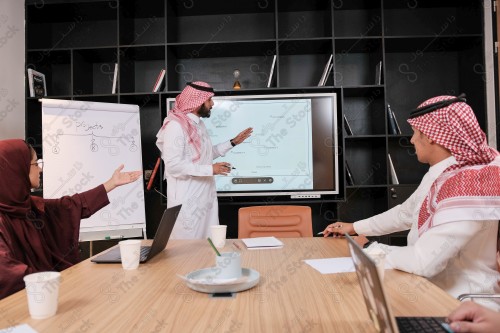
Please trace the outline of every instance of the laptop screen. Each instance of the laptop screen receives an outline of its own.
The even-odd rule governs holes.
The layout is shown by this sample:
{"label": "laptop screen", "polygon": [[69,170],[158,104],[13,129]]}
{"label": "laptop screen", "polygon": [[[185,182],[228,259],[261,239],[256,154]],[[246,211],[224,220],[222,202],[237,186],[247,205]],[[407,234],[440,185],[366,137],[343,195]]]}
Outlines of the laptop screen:
{"label": "laptop screen", "polygon": [[397,326],[391,313],[379,274],[375,263],[349,235],[346,235],[349,245],[350,250],[362,292],[369,315],[378,333],[379,332],[398,332]]}
{"label": "laptop screen", "polygon": [[[145,262],[152,258],[159,253],[164,250],[169,239],[182,205],[178,205],[167,209],[164,211],[151,246],[149,247],[141,246],[141,262]],[[91,259],[92,262],[99,263],[121,263],[120,251],[120,247],[115,247],[110,250],[102,254],[96,256]]]}

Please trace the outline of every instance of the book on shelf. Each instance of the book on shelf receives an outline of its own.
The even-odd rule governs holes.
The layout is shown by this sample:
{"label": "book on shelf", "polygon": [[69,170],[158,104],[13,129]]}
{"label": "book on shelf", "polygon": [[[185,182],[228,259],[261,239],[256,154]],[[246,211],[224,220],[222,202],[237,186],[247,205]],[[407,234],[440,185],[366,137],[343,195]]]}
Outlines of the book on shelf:
{"label": "book on shelf", "polygon": [[394,135],[401,134],[401,131],[394,112],[393,111],[390,105],[388,103],[387,108],[387,114],[388,122],[390,133]]}
{"label": "book on shelf", "polygon": [[276,55],[274,55],[270,71],[268,80],[267,85],[268,89],[270,87],[272,83],[273,77],[276,61]]}
{"label": "book on shelf", "polygon": [[329,77],[330,79],[330,74],[333,68],[333,64],[330,64],[330,65],[324,80],[322,84],[322,86],[325,86],[328,81]]}
{"label": "book on shelf", "polygon": [[345,161],[346,175],[346,179],[347,185],[353,186],[355,183],[354,178],[351,171],[347,161]]}
{"label": "book on shelf", "polygon": [[114,70],[113,81],[112,90],[112,94],[116,94],[117,79],[118,73],[118,63],[115,63]]}
{"label": "book on shelf", "polygon": [[395,168],[391,157],[389,153],[388,155],[388,159],[390,171],[391,181],[391,183],[395,185],[399,184],[399,182]]}
{"label": "book on shelf", "polygon": [[30,93],[30,97],[42,97],[47,96],[47,93],[45,76],[43,73],[36,71],[32,69],[27,70],[28,74],[29,88]]}
{"label": "book on shelf", "polygon": [[164,81],[164,78],[166,73],[165,69],[161,69],[160,73],[159,73],[155,84],[153,88],[153,92],[158,92]]}
{"label": "book on shelf", "polygon": [[394,112],[391,107],[391,109],[390,110],[393,117],[396,128],[398,134],[402,134],[400,127],[398,123],[397,118]]}
{"label": "book on shelf", "polygon": [[331,70],[330,66],[333,58],[333,54],[331,54],[328,61],[327,62],[324,68],[323,73],[318,84],[318,86],[324,86],[327,78],[327,73],[328,75],[329,70]]}
{"label": "book on shelf", "polygon": [[379,61],[377,65],[376,64],[375,75],[375,85],[381,85],[382,83],[382,61]]}
{"label": "book on shelf", "polygon": [[353,135],[353,132],[351,127],[345,114],[344,115],[344,128],[346,132],[346,134],[350,136],[351,135]]}

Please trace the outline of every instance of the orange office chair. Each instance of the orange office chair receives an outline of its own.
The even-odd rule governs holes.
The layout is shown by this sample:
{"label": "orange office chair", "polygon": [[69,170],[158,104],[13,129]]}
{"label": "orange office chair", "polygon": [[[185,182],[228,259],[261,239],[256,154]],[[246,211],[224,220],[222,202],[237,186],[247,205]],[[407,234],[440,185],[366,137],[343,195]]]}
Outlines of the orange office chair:
{"label": "orange office chair", "polygon": [[246,238],[272,236],[285,238],[300,237],[313,237],[312,224],[311,208],[307,206],[276,205],[274,206],[253,206],[240,208],[238,212],[238,238]]}

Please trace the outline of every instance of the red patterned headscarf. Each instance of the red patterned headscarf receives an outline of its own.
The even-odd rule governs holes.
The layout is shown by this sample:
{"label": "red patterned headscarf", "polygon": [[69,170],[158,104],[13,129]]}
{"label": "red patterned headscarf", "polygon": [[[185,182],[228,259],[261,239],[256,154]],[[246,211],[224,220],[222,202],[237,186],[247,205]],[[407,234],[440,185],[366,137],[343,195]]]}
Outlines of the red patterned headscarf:
{"label": "red patterned headscarf", "polygon": [[[438,144],[448,149],[457,161],[457,164],[450,166],[434,182],[420,209],[418,225],[420,235],[434,226],[444,223],[462,220],[488,220],[500,218],[500,161],[499,152],[493,148],[488,146],[485,133],[481,129],[471,107],[463,101],[459,101],[408,120],[411,126],[417,129]],[[424,102],[418,107],[421,109],[429,105],[456,98],[452,96],[438,96]]]}
{"label": "red patterned headscarf", "polygon": [[[459,163],[452,168],[462,167],[469,165],[486,164],[491,162],[499,152],[488,146],[485,133],[481,130],[473,111],[469,105],[464,102],[458,102],[408,120],[409,123],[435,142],[449,150]],[[420,109],[428,105],[456,98],[453,96],[439,96],[430,99],[421,104],[418,109]]]}
{"label": "red patterned headscarf", "polygon": [[30,185],[30,178],[29,178],[31,158],[32,157],[30,149],[24,141],[19,139],[14,139],[10,140],[0,140],[0,212],[13,217],[25,217],[31,208]]}
{"label": "red patterned headscarf", "polygon": [[157,141],[156,143],[159,149],[162,150],[163,142],[163,132],[168,122],[173,121],[178,121],[185,133],[187,133],[189,143],[194,147],[196,154],[192,161],[195,162],[200,158],[201,145],[200,138],[195,127],[187,116],[190,113],[197,109],[214,95],[213,88],[207,83],[200,81],[198,81],[188,84],[176,98],[175,104],[174,108],[170,111],[157,135]]}

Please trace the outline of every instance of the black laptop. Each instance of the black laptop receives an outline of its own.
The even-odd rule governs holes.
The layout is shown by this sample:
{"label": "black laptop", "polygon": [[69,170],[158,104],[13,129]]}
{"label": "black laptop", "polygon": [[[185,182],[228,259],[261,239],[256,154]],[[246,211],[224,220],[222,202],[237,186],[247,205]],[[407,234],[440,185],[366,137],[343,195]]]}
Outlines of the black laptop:
{"label": "black laptop", "polygon": [[[140,262],[142,263],[149,260],[165,249],[178,215],[182,205],[178,205],[167,209],[164,212],[154,238],[151,246],[141,246],[141,255]],[[108,251],[94,257],[90,261],[97,263],[121,263],[120,250],[119,246],[116,246]]]}
{"label": "black laptop", "polygon": [[403,333],[414,332],[438,332],[453,333],[448,327],[443,317],[394,317],[389,306],[387,298],[375,263],[349,235],[346,235],[355,268],[367,308],[369,314],[375,327],[378,332],[399,332]]}

